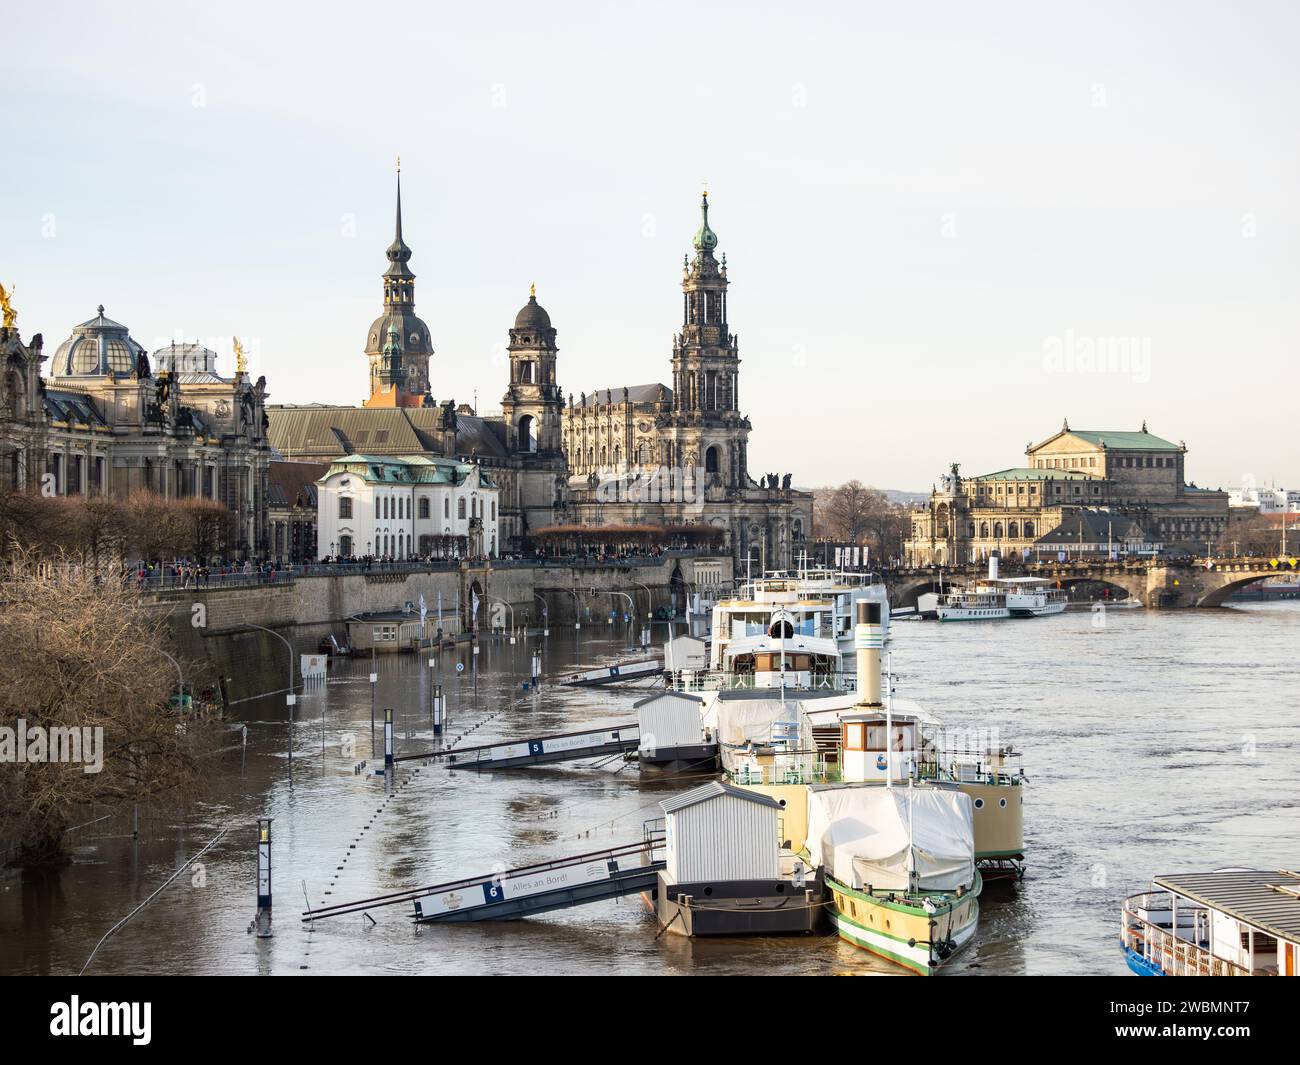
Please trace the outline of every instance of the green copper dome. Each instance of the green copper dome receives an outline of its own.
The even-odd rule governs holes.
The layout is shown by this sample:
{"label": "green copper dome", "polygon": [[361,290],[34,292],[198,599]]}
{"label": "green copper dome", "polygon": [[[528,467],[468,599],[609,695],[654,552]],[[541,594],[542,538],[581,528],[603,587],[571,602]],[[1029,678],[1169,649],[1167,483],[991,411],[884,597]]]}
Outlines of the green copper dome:
{"label": "green copper dome", "polygon": [[708,221],[708,204],[707,191],[703,193],[701,208],[702,212],[702,222],[694,237],[693,246],[699,251],[711,252],[716,248],[718,241],[716,234],[711,230]]}

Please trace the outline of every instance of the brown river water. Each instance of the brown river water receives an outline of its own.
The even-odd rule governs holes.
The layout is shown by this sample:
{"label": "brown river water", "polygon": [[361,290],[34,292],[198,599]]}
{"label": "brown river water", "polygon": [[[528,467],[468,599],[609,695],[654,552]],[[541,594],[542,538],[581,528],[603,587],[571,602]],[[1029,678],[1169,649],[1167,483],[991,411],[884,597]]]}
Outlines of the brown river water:
{"label": "brown river water", "polygon": [[[223,829],[228,834],[100,949],[90,973],[281,974],[900,974],[904,971],[833,938],[691,940],[663,935],[635,898],[594,904],[519,922],[415,928],[409,904],[372,910],[375,925],[357,915],[305,926],[298,919],[305,906],[347,901],[637,841],[661,799],[690,785],[680,781],[643,781],[623,763],[580,763],[478,775],[408,762],[393,782],[352,771],[370,753],[370,661],[337,662],[328,684],[299,695],[291,785],[284,696],[241,703],[231,713],[250,730],[246,758],[236,748],[218,757],[205,807],[183,825],[146,818],[136,841],[120,828],[79,833],[72,865],[52,874],[0,870],[0,973],[77,973],[102,935]],[[1300,602],[1275,602],[1182,612],[1072,610],[1056,618],[964,624],[897,623],[890,640],[897,693],[920,702],[949,727],[989,729],[1024,753],[1028,873],[1020,884],[986,888],[977,938],[944,971],[953,974],[1123,974],[1126,970],[1118,947],[1119,903],[1156,874],[1232,866],[1300,868]],[[542,644],[546,675],[625,657],[632,631],[623,625],[564,629],[515,645],[485,641],[475,669],[468,645],[439,654],[439,678],[449,698],[448,736],[468,745],[632,720],[631,704],[646,690],[545,687],[536,695],[521,692],[532,648]],[[378,705],[396,708],[398,754],[430,747],[426,658],[403,655],[379,659]],[[246,931],[255,911],[255,819],[272,816],[276,935],[259,941]],[[317,633],[303,635],[303,650],[313,650]]]}

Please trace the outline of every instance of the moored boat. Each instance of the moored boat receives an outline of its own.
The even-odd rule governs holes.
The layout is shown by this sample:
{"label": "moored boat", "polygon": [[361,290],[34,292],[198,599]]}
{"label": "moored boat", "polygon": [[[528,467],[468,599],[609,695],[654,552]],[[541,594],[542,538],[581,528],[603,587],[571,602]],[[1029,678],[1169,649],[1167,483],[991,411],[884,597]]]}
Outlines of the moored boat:
{"label": "moored boat", "polygon": [[1043,578],[1029,577],[1004,578],[996,582],[1005,590],[1009,614],[1013,617],[1037,617],[1063,613],[1066,607],[1067,599],[1064,590],[1052,586],[1051,582]]}
{"label": "moored boat", "polygon": [[904,787],[849,786],[810,788],[809,802],[808,852],[811,865],[823,868],[828,901],[828,918],[842,939],[923,975],[933,975],[973,938],[977,928],[982,881],[974,860],[972,802],[965,794],[921,784]]}
{"label": "moored boat", "polygon": [[1289,870],[1226,869],[1213,872],[1159,876],[1154,879],[1152,890],[1131,896],[1122,903],[1121,944],[1128,968],[1138,975],[1195,976],[1300,975],[1300,873]]}

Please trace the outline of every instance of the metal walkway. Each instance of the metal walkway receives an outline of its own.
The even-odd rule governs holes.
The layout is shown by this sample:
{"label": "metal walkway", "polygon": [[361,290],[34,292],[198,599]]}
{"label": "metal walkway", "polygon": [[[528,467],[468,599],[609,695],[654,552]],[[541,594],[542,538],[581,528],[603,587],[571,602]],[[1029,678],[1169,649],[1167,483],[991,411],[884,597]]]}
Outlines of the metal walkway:
{"label": "metal walkway", "polygon": [[482,770],[506,769],[636,751],[639,746],[639,727],[636,721],[609,727],[602,730],[549,735],[512,742],[458,748],[395,756],[394,762],[439,759],[450,768]]}
{"label": "metal walkway", "polygon": [[651,835],[641,842],[467,879],[302,912],[302,920],[306,922],[368,911],[379,907],[408,903],[414,906],[414,919],[421,923],[455,923],[494,920],[513,920],[653,889],[666,861],[655,856],[665,837]]}

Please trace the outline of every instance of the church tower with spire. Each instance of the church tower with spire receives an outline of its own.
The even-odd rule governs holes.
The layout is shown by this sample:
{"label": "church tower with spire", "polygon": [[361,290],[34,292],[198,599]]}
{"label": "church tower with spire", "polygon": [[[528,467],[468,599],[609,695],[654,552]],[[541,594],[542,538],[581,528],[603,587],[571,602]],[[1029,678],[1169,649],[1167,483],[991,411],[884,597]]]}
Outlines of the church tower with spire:
{"label": "church tower with spire", "polygon": [[701,223],[693,239],[694,256],[687,256],[683,265],[683,324],[673,343],[673,407],[659,425],[666,445],[662,460],[666,466],[703,468],[706,483],[736,490],[748,486],[746,449],[750,423],[738,410],[739,339],[728,330],[728,279],[725,253],[719,263],[714,254],[719,240],[710,226],[708,195],[705,191],[701,204]]}
{"label": "church tower with spire", "polygon": [[415,315],[414,292],[415,276],[408,265],[412,252],[403,240],[399,159],[398,167],[395,236],[386,253],[389,264],[383,275],[384,311],[369,328],[366,349],[369,366],[370,395],[363,405],[367,407],[410,407],[423,405],[429,392],[429,358],[433,354],[427,325]]}

